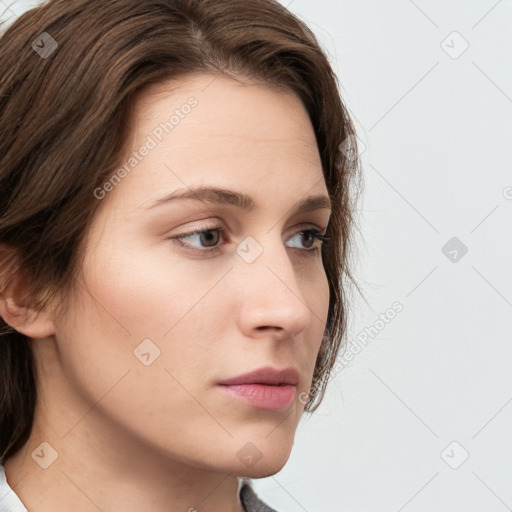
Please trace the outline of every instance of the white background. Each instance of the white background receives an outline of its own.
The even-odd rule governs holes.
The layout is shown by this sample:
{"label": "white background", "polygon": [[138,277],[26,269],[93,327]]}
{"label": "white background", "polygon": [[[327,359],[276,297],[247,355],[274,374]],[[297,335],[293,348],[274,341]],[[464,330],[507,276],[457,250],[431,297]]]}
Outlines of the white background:
{"label": "white background", "polygon": [[[289,462],[279,474],[254,482],[259,494],[270,505],[283,512],[433,511],[500,512],[512,509],[512,364],[512,0],[392,0],[281,0],[313,29],[327,52],[338,75],[343,96],[355,120],[363,150],[360,154],[366,185],[360,205],[360,232],[356,276],[366,300],[353,296],[349,337],[355,340],[398,300],[404,310],[372,336],[350,363],[333,377],[327,396],[316,414],[302,418]],[[11,9],[16,15],[35,3],[18,1]],[[460,245],[441,250],[455,236]],[[463,256],[460,243],[468,248]]]}
{"label": "white background", "polygon": [[[330,55],[366,150],[361,155],[366,185],[361,207],[360,223],[363,241],[360,245],[358,277],[369,305],[360,299],[354,302],[350,335],[353,339],[398,300],[404,309],[333,379],[325,404],[300,426],[290,461],[280,473],[256,484],[269,503],[286,512],[319,511],[431,511],[500,512],[512,509],[512,371],[512,199],[512,164],[512,1],[438,1],[301,0],[281,2],[311,26]],[[468,247],[468,252],[454,263],[440,250],[454,236]]]}

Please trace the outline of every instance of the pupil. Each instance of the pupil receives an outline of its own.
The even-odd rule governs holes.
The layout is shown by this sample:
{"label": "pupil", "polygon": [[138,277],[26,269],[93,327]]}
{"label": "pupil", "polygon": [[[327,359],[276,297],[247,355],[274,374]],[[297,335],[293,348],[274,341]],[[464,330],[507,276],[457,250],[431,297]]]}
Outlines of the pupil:
{"label": "pupil", "polygon": [[[313,237],[311,233],[303,233],[303,235],[310,238],[310,241],[313,241]],[[308,247],[311,245],[308,245],[307,242],[305,245]]]}
{"label": "pupil", "polygon": [[[215,240],[216,238],[213,234],[214,232],[218,234],[218,232],[216,232],[213,230],[207,230],[209,231],[205,231],[202,235],[205,240],[206,238],[206,244],[207,246],[209,242],[212,245],[216,245],[217,241]],[[213,237],[213,243],[211,243],[212,240]]]}

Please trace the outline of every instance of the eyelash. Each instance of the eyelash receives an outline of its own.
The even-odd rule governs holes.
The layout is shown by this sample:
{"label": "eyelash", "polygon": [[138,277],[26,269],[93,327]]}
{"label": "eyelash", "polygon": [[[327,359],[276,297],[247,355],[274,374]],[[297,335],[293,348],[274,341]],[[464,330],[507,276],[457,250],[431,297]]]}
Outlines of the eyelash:
{"label": "eyelash", "polygon": [[[207,248],[201,249],[193,248],[188,244],[184,243],[181,239],[191,236],[204,234],[205,232],[218,231],[222,238],[226,239],[227,231],[221,226],[215,226],[211,227],[201,227],[194,231],[170,238],[176,240],[177,244],[187,250],[198,253],[215,254],[220,250],[218,246],[211,248]],[[298,234],[310,234],[314,239],[322,241],[322,245],[329,240],[325,233],[315,229],[311,229],[307,230],[302,230],[296,233],[294,236]],[[308,256],[311,257],[318,255],[320,248],[316,247],[312,249],[299,249],[304,257]]]}

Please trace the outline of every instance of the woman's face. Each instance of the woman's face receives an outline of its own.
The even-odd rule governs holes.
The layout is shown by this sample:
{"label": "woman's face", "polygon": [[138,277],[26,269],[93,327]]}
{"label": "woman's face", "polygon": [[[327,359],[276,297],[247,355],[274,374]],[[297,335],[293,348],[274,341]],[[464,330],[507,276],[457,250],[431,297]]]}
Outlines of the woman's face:
{"label": "woman's face", "polygon": [[[85,240],[85,257],[77,284],[61,318],[55,321],[57,354],[46,380],[59,380],[59,405],[69,413],[63,432],[88,432],[89,439],[113,452],[118,443],[130,443],[198,468],[257,477],[276,473],[288,460],[298,422],[304,406],[298,395],[310,389],[315,363],[327,321],[329,290],[320,250],[321,244],[307,230],[325,231],[331,211],[322,201],[309,202],[310,210],[297,213],[296,208],[311,196],[328,196],[315,138],[308,116],[298,97],[252,83],[243,85],[226,78],[198,75],[146,90],[138,100],[131,150],[138,153],[116,181],[95,192],[101,204]],[[226,388],[218,382],[266,367],[297,370],[298,386],[285,388],[248,386]],[[157,202],[172,193],[186,193],[209,187],[229,191],[231,195],[208,190],[193,198]],[[234,391],[250,394],[244,399]]]}

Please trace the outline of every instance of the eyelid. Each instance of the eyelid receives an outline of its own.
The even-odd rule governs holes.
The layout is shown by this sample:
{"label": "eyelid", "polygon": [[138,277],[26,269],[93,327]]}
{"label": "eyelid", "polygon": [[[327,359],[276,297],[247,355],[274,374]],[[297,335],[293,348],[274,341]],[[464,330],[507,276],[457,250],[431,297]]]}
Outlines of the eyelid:
{"label": "eyelid", "polygon": [[[200,224],[192,228],[188,231],[181,233],[169,238],[175,239],[202,233],[205,231],[214,231],[218,230],[223,232],[225,234],[229,231],[221,220],[214,224]],[[296,228],[291,237],[301,232],[306,231],[317,231],[319,235],[325,235],[328,230],[330,222],[328,222],[326,227],[322,228],[315,224],[311,222],[303,222],[304,227]]]}
{"label": "eyelid", "polygon": [[[170,237],[177,244],[187,251],[193,253],[206,255],[215,253],[220,251],[222,246],[228,244],[230,240],[228,235],[228,231],[221,221],[213,225],[206,224],[197,226],[193,229],[187,232]],[[228,241],[210,248],[198,248],[184,242],[180,239],[187,237],[204,233],[206,231],[218,231],[223,239],[227,237]],[[321,241],[320,247],[305,249],[293,248],[301,252],[305,256],[313,255],[320,252],[324,244],[328,241],[328,237],[325,236],[328,229],[329,224],[323,229],[311,223],[307,223],[308,227],[297,228],[289,238],[305,232],[312,232],[316,241]],[[305,253],[312,253],[310,254],[304,254]]]}

